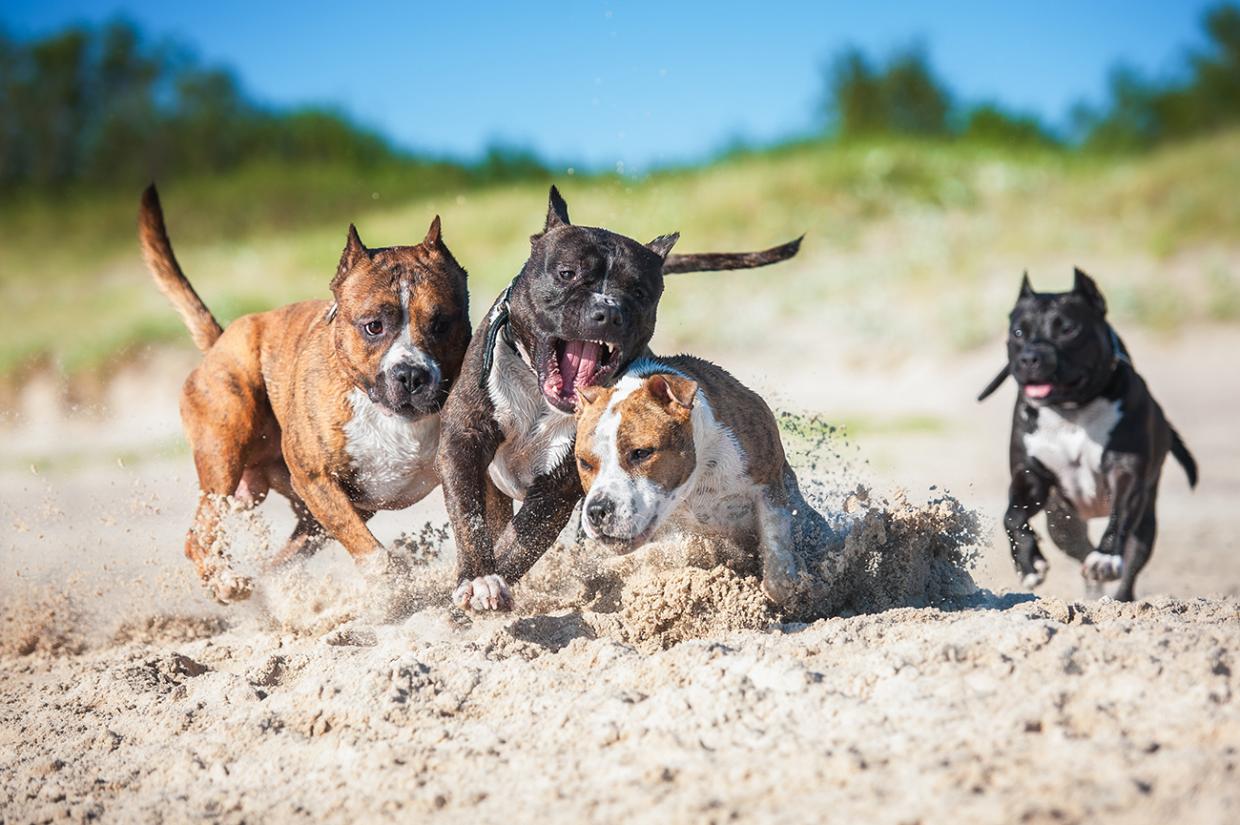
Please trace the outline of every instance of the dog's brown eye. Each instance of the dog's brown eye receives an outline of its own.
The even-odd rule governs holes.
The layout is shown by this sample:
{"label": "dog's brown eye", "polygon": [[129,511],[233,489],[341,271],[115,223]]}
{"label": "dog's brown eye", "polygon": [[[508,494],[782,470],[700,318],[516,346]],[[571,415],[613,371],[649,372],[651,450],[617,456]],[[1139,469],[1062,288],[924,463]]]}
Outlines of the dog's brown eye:
{"label": "dog's brown eye", "polygon": [[373,320],[363,324],[363,331],[368,335],[373,337],[382,334],[384,327],[382,320]]}
{"label": "dog's brown eye", "polygon": [[584,458],[580,457],[578,459],[578,464],[581,470],[589,472],[593,470],[594,466],[591,462]]}
{"label": "dog's brown eye", "polygon": [[634,464],[641,463],[650,457],[655,451],[651,448],[639,448],[631,451],[629,455],[630,462]]}
{"label": "dog's brown eye", "polygon": [[430,327],[430,331],[434,334],[442,334],[448,331],[450,324],[449,319],[442,315],[436,315],[432,320]]}

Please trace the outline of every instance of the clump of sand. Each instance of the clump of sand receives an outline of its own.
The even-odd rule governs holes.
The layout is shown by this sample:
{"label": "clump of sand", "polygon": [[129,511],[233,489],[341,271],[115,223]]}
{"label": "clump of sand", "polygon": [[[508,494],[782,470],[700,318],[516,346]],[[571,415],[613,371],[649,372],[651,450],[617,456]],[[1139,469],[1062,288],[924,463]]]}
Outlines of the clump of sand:
{"label": "clump of sand", "polygon": [[84,651],[87,645],[83,614],[69,591],[51,587],[34,587],[28,590],[18,592],[5,599],[4,609],[0,611],[0,657],[23,656],[45,656],[52,657],[78,654]]}
{"label": "clump of sand", "polygon": [[842,544],[827,549],[821,558],[814,558],[816,571],[824,583],[819,603],[808,606],[809,619],[842,614],[871,613],[898,607],[921,607],[949,602],[974,595],[978,591],[969,571],[975,564],[983,537],[979,517],[953,497],[945,495],[922,505],[912,505],[902,493],[890,501],[873,502],[868,491],[861,489],[846,500],[843,510],[853,520]]}
{"label": "clump of sand", "polygon": [[641,648],[668,648],[684,640],[710,637],[733,631],[765,629],[774,619],[772,607],[760,588],[756,578],[740,576],[724,566],[709,569],[693,568],[641,571],[625,584],[621,597],[622,607],[619,614],[622,637]]}

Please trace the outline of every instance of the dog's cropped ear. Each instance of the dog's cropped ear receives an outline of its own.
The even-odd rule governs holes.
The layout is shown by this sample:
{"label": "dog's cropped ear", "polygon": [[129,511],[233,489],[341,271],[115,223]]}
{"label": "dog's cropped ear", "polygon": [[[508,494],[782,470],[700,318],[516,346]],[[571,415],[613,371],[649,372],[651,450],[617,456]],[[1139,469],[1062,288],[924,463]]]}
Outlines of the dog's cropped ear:
{"label": "dog's cropped ear", "polygon": [[1107,311],[1106,301],[1094,280],[1079,268],[1074,268],[1074,282],[1073,293],[1086,299],[1101,315],[1105,316]]}
{"label": "dog's cropped ear", "polygon": [[692,409],[698,387],[697,382],[689,378],[675,374],[660,374],[649,377],[647,385],[653,398],[666,406],[676,405],[687,410]]}
{"label": "dog's cropped ear", "polygon": [[1036,294],[1031,284],[1027,270],[1023,272],[1020,293],[1017,300],[1032,297]]}
{"label": "dog's cropped ear", "polygon": [[666,260],[668,255],[678,240],[679,236],[678,231],[673,233],[661,235],[649,242],[646,246],[662,258]]}
{"label": "dog's cropped ear", "polygon": [[549,192],[549,201],[544,233],[558,227],[571,225],[567,205],[556,186],[552,185]]}
{"label": "dog's cropped ear", "polygon": [[342,253],[337,271],[330,285],[334,292],[341,284],[348,273],[364,259],[369,259],[370,253],[363,243],[354,225],[350,223],[346,244]]}
{"label": "dog's cropped ear", "polygon": [[996,391],[1000,387],[1010,374],[1010,369],[1009,365],[1005,365],[999,372],[988,384],[978,396],[976,401],[980,402],[983,401]]}
{"label": "dog's cropped ear", "polygon": [[435,215],[424,238],[423,245],[434,248],[442,248],[441,220],[439,215]]}

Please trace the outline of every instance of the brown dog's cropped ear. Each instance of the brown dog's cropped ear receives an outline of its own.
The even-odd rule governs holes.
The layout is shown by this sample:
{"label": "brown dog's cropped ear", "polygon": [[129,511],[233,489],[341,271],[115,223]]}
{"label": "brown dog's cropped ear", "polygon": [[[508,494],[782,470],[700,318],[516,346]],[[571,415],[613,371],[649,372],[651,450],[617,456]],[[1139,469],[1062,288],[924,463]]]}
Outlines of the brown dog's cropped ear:
{"label": "brown dog's cropped ear", "polygon": [[1027,270],[1023,272],[1020,293],[1018,299],[1022,299],[1032,297],[1036,294],[1032,287]]}
{"label": "brown dog's cropped ear", "polygon": [[330,285],[333,292],[343,281],[345,276],[361,261],[369,257],[370,253],[363,243],[354,225],[350,223],[346,244],[342,253],[337,271]]}
{"label": "brown dog's cropped ear", "polygon": [[554,184],[550,188],[548,210],[544,229],[544,233],[560,226],[566,226],[571,224],[567,205]]}
{"label": "brown dog's cropped ear", "polygon": [[437,248],[442,246],[441,225],[441,220],[439,215],[435,215],[423,241],[424,245]]}
{"label": "brown dog's cropped ear", "polygon": [[687,410],[692,409],[698,387],[697,382],[687,377],[676,374],[660,374],[649,377],[647,384],[651,395],[658,401],[666,406],[677,405]]}
{"label": "brown dog's cropped ear", "polygon": [[1094,280],[1079,268],[1074,268],[1074,282],[1073,293],[1086,299],[1100,314],[1105,316],[1107,311],[1106,301]]}
{"label": "brown dog's cropped ear", "polygon": [[668,234],[660,235],[645,245],[662,258],[665,259],[678,240],[679,236],[679,232],[675,232]]}

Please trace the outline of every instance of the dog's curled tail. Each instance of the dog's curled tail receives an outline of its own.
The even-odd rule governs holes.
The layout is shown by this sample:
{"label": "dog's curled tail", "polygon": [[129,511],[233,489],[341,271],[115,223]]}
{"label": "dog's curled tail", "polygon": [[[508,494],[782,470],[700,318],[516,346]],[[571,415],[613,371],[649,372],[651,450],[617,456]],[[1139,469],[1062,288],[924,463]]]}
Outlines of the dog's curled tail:
{"label": "dog's curled tail", "polygon": [[665,274],[743,269],[762,267],[789,259],[797,254],[804,236],[783,244],[757,252],[723,253],[670,254],[666,258],[663,268]]}
{"label": "dog's curled tail", "polygon": [[185,323],[196,346],[204,352],[212,346],[224,330],[191,285],[178,264],[167,233],[158,193],[153,183],[142,195],[139,217],[139,236],[145,261],[158,288],[170,301]]}
{"label": "dog's curled tail", "polygon": [[1190,488],[1195,488],[1198,481],[1198,468],[1195,460],[1177,431],[1168,423],[1171,436],[1171,451],[1173,455],[1183,468],[1190,483]]}

